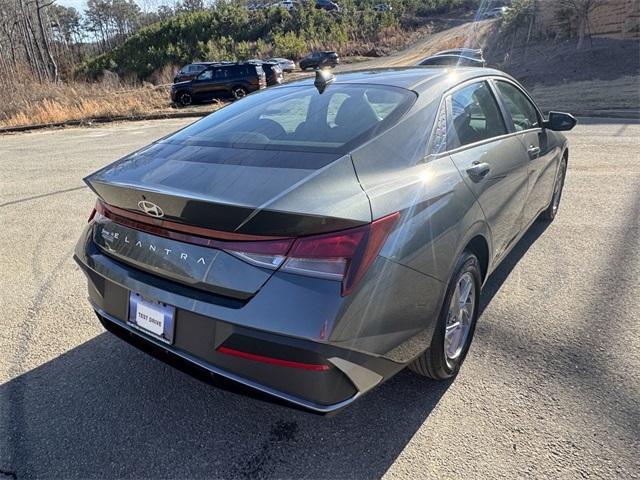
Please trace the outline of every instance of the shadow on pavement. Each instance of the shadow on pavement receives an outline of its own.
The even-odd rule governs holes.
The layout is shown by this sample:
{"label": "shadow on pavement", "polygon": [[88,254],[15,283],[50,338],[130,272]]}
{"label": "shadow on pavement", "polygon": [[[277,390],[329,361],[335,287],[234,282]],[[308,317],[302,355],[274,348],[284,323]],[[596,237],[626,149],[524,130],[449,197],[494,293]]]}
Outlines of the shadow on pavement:
{"label": "shadow on pavement", "polygon": [[544,232],[551,223],[543,221],[536,221],[513,248],[491,275],[483,287],[480,302],[479,314],[481,315],[486,308],[490,303],[519,261],[526,254],[529,249]]}
{"label": "shadow on pavement", "polygon": [[0,386],[0,418],[3,432],[0,438],[0,471],[16,473],[18,479],[36,477],[59,478],[119,477],[156,478],[244,478],[287,477],[380,478],[423,424],[450,384],[427,381],[409,372],[403,372],[334,417],[321,417],[244,397],[211,387],[141,353],[110,334],[104,333],[55,359]]}

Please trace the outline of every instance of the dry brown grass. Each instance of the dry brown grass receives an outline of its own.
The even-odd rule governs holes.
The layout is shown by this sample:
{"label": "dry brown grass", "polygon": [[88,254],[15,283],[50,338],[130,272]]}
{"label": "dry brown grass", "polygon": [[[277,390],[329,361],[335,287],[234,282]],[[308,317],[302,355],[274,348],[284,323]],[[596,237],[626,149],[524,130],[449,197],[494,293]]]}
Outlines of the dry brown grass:
{"label": "dry brown grass", "polygon": [[63,122],[74,120],[86,120],[108,117],[131,117],[170,109],[169,93],[167,87],[144,87],[137,85],[124,85],[117,81],[94,83],[73,82],[60,84],[50,83],[42,84],[26,80],[8,85],[7,100],[0,105],[0,127],[4,127]]}
{"label": "dry brown grass", "polygon": [[580,114],[591,111],[604,110],[627,110],[640,111],[640,78],[636,76],[625,76],[612,80],[602,80],[598,79],[583,81],[578,81],[549,86],[550,85],[537,84],[528,89],[543,111],[556,110],[563,110]]}

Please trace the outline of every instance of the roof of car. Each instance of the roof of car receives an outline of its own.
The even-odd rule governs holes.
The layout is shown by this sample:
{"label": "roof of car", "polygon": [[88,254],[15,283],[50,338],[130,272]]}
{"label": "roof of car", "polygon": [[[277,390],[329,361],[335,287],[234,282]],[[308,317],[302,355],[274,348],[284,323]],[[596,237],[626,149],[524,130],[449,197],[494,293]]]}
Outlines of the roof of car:
{"label": "roof of car", "polygon": [[[442,84],[443,90],[470,79],[483,76],[500,76],[511,78],[505,73],[495,69],[479,67],[456,67],[432,66],[415,66],[409,67],[380,68],[356,71],[334,73],[335,77],[334,83],[342,83],[384,85],[394,86],[420,92],[438,83]],[[310,77],[275,88],[286,88],[286,85],[312,85],[315,77]]]}
{"label": "roof of car", "polygon": [[432,55],[434,56],[452,54],[460,54],[473,55],[477,55],[481,56],[483,52],[481,49],[478,49],[463,47],[457,48],[440,51]]}

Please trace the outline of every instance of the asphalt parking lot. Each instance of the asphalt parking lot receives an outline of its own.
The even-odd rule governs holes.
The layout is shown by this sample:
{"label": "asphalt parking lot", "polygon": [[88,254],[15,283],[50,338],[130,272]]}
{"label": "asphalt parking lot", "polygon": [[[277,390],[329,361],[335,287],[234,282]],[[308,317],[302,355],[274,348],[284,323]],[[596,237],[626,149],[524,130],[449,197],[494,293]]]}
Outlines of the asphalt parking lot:
{"label": "asphalt parking lot", "polygon": [[333,418],[324,418],[251,399],[211,387],[160,363],[104,332],[86,302],[85,279],[70,256],[95,200],[80,179],[88,173],[191,121],[177,120],[118,124],[0,136],[0,466],[0,478],[380,478],[640,478],[640,125],[619,120],[587,119],[570,134],[571,148],[568,176],[559,216],[552,225],[535,224],[491,279],[483,292],[483,311],[469,357],[456,381],[437,385],[405,371]]}

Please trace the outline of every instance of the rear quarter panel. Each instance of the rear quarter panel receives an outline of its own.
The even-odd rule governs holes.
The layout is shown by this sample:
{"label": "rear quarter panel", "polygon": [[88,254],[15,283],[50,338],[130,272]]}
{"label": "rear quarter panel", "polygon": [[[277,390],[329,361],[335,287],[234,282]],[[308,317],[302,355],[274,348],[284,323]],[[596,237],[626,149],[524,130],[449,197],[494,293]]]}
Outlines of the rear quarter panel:
{"label": "rear quarter panel", "polygon": [[488,235],[485,219],[479,206],[449,156],[442,156],[438,158],[425,157],[436,105],[425,105],[407,117],[396,126],[353,153],[352,157],[359,180],[371,203],[372,218],[376,219],[395,212],[401,212],[401,219],[385,244],[371,274],[367,274],[364,283],[345,308],[344,317],[353,317],[353,321],[345,321],[335,331],[347,338],[358,338],[356,347],[371,351],[384,351],[387,358],[406,363],[419,354],[428,346],[439,314],[447,283],[457,258],[468,241],[478,232]]}

